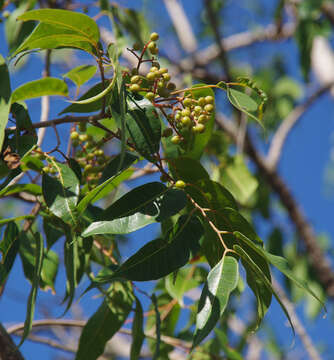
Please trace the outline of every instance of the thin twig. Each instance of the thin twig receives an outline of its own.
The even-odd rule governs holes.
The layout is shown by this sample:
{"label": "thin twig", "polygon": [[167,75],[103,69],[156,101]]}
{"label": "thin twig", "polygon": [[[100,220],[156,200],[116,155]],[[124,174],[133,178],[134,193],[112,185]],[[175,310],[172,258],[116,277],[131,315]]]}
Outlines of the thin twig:
{"label": "thin twig", "polygon": [[172,21],[178,37],[182,47],[186,52],[191,53],[197,50],[197,41],[187,16],[184,10],[180,1],[178,0],[163,0],[168,13]]}
{"label": "thin twig", "polygon": [[275,133],[273,138],[271,142],[270,148],[266,159],[267,165],[271,170],[276,169],[287,137],[293,128],[304,114],[316,100],[320,98],[324,94],[331,89],[334,84],[330,83],[322,87],[315,92],[302,104],[294,108],[282,123],[278,129]]}
{"label": "thin twig", "polygon": [[273,276],[272,278],[273,286],[280,299],[286,308],[290,316],[292,322],[294,326],[296,332],[304,346],[304,347],[308,354],[310,359],[315,360],[321,360],[320,356],[305,328],[299,318],[295,310],[293,303],[289,300],[287,295],[284,290],[278,282]]}

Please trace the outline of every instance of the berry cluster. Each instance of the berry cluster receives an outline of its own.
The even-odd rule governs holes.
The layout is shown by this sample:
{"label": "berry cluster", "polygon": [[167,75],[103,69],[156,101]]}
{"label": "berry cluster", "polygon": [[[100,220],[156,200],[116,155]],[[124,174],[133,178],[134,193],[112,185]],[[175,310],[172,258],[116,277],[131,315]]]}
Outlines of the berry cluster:
{"label": "berry cluster", "polygon": [[[138,64],[136,68],[132,69],[130,81],[127,88],[132,92],[139,93],[152,102],[153,105],[159,108],[166,117],[170,127],[164,130],[162,136],[169,137],[176,133],[170,140],[175,144],[180,144],[186,139],[186,135],[191,129],[194,134],[203,133],[205,130],[205,125],[209,120],[214,110],[214,100],[213,96],[200,97],[199,99],[194,98],[191,91],[186,92],[186,96],[175,96],[181,92],[175,91],[176,85],[170,81],[171,77],[167,68],[161,67],[158,60],[154,55],[158,55],[158,50],[156,42],[159,38],[158,33],[152,33],[149,40],[142,49],[136,43],[130,51],[138,58]],[[144,74],[139,74],[140,65],[144,62],[151,62],[151,67],[148,73]],[[145,60],[144,56],[148,50],[152,55],[149,60]],[[140,51],[139,56],[135,51]]]}

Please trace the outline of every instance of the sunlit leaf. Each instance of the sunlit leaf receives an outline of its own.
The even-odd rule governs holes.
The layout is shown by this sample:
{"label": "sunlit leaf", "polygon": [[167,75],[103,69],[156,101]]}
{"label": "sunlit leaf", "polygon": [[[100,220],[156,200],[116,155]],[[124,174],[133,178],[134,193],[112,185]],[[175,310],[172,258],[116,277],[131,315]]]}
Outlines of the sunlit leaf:
{"label": "sunlit leaf", "polygon": [[6,125],[7,125],[9,114],[11,102],[11,91],[9,75],[7,66],[4,58],[0,54],[0,84],[1,82],[0,91],[0,120],[1,118],[0,125],[0,151],[1,151],[4,139]]}

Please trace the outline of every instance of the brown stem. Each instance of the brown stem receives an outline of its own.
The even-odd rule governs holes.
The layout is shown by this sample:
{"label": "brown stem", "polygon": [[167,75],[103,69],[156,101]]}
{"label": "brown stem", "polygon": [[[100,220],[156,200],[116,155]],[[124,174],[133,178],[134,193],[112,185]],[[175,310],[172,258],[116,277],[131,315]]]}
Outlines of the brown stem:
{"label": "brown stem", "polygon": [[24,360],[23,356],[21,354],[13,341],[1,323],[0,324],[0,360]]}

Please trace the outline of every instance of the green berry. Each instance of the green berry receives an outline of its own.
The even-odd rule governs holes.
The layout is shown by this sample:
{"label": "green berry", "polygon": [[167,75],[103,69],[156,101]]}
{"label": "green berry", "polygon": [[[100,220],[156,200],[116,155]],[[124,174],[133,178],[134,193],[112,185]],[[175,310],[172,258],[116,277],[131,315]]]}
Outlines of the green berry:
{"label": "green berry", "polygon": [[164,73],[168,73],[168,69],[166,68],[160,68],[159,73],[161,75],[166,74]]}
{"label": "green berry", "polygon": [[134,75],[133,77],[132,75],[130,82],[133,84],[138,83],[140,79],[140,76],[138,75]]}
{"label": "green berry", "polygon": [[204,97],[202,97],[198,99],[198,105],[203,107],[204,106],[206,105],[206,102]]}
{"label": "green berry", "polygon": [[88,135],[86,134],[80,134],[79,136],[79,140],[80,142],[84,142],[88,140]]}
{"label": "green berry", "polygon": [[179,111],[177,111],[175,115],[175,119],[176,121],[180,121],[182,116],[181,112]]}
{"label": "green berry", "polygon": [[155,42],[151,42],[148,44],[148,48],[152,54],[152,49],[154,51],[156,48],[156,43]]}
{"label": "green berry", "polygon": [[104,151],[102,149],[98,149],[94,151],[94,154],[99,157],[99,156],[103,156],[104,155]]}
{"label": "green berry", "polygon": [[153,92],[150,92],[146,93],[145,97],[149,100],[151,101],[155,98],[155,94]]}
{"label": "green berry", "polygon": [[174,144],[178,144],[182,141],[181,140],[180,136],[176,135],[171,138],[171,142]]}
{"label": "green berry", "polygon": [[151,32],[150,39],[152,41],[157,41],[159,38],[159,34],[155,32],[153,32],[152,34]]}
{"label": "green berry", "polygon": [[75,131],[71,132],[70,138],[72,139],[72,140],[80,138],[79,137],[79,136],[78,132]]}
{"label": "green berry", "polygon": [[153,66],[150,68],[150,72],[155,73],[155,72],[159,72],[159,68],[155,66]]}
{"label": "green berry", "polygon": [[158,90],[158,94],[162,97],[166,98],[169,97],[170,93],[170,91],[165,88],[159,88]]}
{"label": "green berry", "polygon": [[84,168],[84,172],[87,173],[91,173],[93,169],[93,168],[92,164],[86,164]]}
{"label": "green berry", "polygon": [[185,116],[181,118],[181,121],[183,125],[188,126],[191,122],[191,120],[189,116]]}
{"label": "green berry", "polygon": [[205,130],[205,125],[200,123],[192,127],[192,131],[195,133],[203,133]]}
{"label": "green berry", "polygon": [[187,107],[185,110],[184,108],[181,112],[182,116],[190,116],[191,113],[189,109]]}
{"label": "green berry", "polygon": [[165,87],[165,83],[162,81],[160,81],[157,83],[157,87],[160,88],[164,88]]}
{"label": "green berry", "polygon": [[176,181],[174,185],[176,188],[183,189],[186,187],[186,183],[182,180],[177,180],[179,181]]}
{"label": "green berry", "polygon": [[205,115],[203,115],[203,114],[199,116],[198,121],[199,123],[204,124],[209,120],[209,117]]}
{"label": "green berry", "polygon": [[163,78],[165,81],[169,81],[171,78],[170,74],[166,73],[162,74]]}
{"label": "green berry", "polygon": [[171,82],[172,83],[168,83],[167,85],[167,89],[172,91],[175,90],[176,86],[175,84]]}
{"label": "green berry", "polygon": [[162,136],[165,137],[170,137],[173,133],[173,129],[169,128],[167,128],[163,131]]}
{"label": "green berry", "polygon": [[195,106],[194,110],[195,114],[199,115],[199,113],[200,115],[202,111],[202,107],[197,105],[198,106]]}
{"label": "green berry", "polygon": [[154,81],[155,79],[155,73],[154,72],[150,72],[146,75],[146,79],[150,81]]}
{"label": "green berry", "polygon": [[214,102],[214,97],[212,96],[206,96],[205,99],[206,104],[213,104]]}
{"label": "green berry", "polygon": [[42,168],[42,171],[47,174],[48,173],[50,172],[50,168],[46,166]]}
{"label": "green berry", "polygon": [[183,103],[185,107],[191,107],[192,103],[192,100],[189,98],[185,98],[187,99],[184,99]]}
{"label": "green berry", "polygon": [[140,91],[140,86],[138,84],[134,84],[130,86],[130,91],[132,92],[136,92]]}
{"label": "green berry", "polygon": [[214,110],[214,106],[212,104],[209,104],[205,105],[204,110],[209,113],[210,113]]}
{"label": "green berry", "polygon": [[153,55],[157,55],[159,51],[159,49],[160,48],[156,47],[152,49],[150,49],[151,54]]}
{"label": "green berry", "polygon": [[95,156],[94,153],[89,153],[89,155],[88,153],[86,157],[87,159],[88,160],[92,160],[94,157]]}

